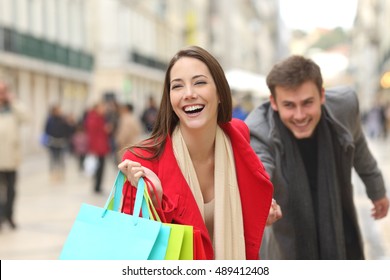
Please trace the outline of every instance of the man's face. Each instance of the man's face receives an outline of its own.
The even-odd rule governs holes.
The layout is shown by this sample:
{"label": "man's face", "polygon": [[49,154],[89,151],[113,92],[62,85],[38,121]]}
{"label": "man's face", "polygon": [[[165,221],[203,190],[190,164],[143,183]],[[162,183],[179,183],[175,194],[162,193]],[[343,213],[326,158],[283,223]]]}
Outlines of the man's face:
{"label": "man's face", "polygon": [[307,81],[295,89],[289,89],[278,86],[275,89],[275,98],[271,95],[270,100],[272,108],[279,113],[280,118],[282,122],[293,134],[298,139],[302,139],[311,137],[321,117],[321,106],[325,101],[324,89],[322,89],[320,93],[313,81]]}

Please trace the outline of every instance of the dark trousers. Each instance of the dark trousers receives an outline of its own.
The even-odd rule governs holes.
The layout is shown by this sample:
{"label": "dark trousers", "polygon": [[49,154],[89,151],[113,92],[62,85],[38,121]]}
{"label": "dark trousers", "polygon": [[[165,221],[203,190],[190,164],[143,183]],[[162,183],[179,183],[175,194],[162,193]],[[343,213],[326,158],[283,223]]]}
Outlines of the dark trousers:
{"label": "dark trousers", "polygon": [[81,154],[77,156],[78,158],[79,171],[83,171],[84,167],[84,161],[86,156],[85,154]]}
{"label": "dark trousers", "polygon": [[103,175],[105,163],[105,156],[98,156],[98,165],[95,174],[95,181],[94,179],[95,184],[94,188],[95,192],[101,192],[101,186]]}
{"label": "dark trousers", "polygon": [[50,155],[50,162],[49,160],[50,166],[50,171],[64,171],[65,165],[65,149],[63,148],[53,147],[49,147]]}
{"label": "dark trousers", "polygon": [[0,221],[5,220],[3,219],[12,220],[13,218],[13,214],[14,202],[16,194],[16,179],[17,175],[15,170],[13,171],[0,171]]}

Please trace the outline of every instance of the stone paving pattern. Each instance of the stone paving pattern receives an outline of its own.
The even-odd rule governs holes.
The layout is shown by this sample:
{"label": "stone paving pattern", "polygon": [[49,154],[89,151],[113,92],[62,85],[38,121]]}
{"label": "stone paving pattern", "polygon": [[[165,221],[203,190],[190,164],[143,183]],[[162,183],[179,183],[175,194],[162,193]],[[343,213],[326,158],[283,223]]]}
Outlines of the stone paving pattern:
{"label": "stone paving pattern", "polygon": [[[116,176],[117,170],[113,160],[107,160],[101,194],[95,194],[92,190],[92,182],[91,178],[79,171],[75,159],[69,155],[66,160],[66,168],[64,181],[52,182],[48,171],[48,155],[43,151],[37,154],[27,157],[20,169],[17,190],[17,198],[15,208],[15,218],[18,228],[14,231],[5,223],[0,231],[0,259],[17,260],[57,260],[62,247],[80,207],[81,203],[87,203],[103,207]],[[390,259],[390,216],[376,222],[371,218],[370,213],[372,206],[366,195],[360,179],[354,174],[355,198],[357,210],[365,244],[366,258],[371,260]],[[380,165],[385,176],[389,196],[390,194],[390,138],[386,141],[382,140],[371,141],[370,146]]]}

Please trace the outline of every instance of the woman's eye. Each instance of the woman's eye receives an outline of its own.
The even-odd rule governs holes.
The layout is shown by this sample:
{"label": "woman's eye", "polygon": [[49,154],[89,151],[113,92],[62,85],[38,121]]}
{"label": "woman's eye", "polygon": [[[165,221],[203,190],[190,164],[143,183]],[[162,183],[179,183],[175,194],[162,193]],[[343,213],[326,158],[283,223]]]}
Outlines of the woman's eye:
{"label": "woman's eye", "polygon": [[199,85],[206,84],[206,82],[204,81],[198,81],[194,83],[196,84],[194,85]]}
{"label": "woman's eye", "polygon": [[173,90],[174,89],[181,87],[181,85],[172,85],[171,89]]}

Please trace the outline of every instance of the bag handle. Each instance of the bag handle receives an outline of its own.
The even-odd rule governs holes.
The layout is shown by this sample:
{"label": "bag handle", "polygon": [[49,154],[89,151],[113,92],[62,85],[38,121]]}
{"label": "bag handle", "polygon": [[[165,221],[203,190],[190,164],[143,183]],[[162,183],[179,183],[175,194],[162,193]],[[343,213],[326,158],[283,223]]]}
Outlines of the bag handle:
{"label": "bag handle", "polygon": [[147,187],[145,188],[144,195],[145,200],[144,201],[142,205],[142,213],[143,217],[149,218],[156,221],[162,222],[166,222],[164,218],[165,217],[161,218],[158,214],[157,210],[156,210],[151,198],[149,194],[148,187],[149,185],[152,189],[152,190],[156,197],[157,203],[160,207],[161,209],[162,205],[162,204],[157,194],[156,188],[152,181],[148,178],[144,176],[145,183]]}
{"label": "bag handle", "polygon": [[[118,171],[118,173],[113,186],[111,190],[110,194],[105,204],[104,211],[102,216],[103,218],[108,210],[112,210],[118,212],[121,201],[123,188],[124,184],[127,179],[121,171]],[[141,212],[142,203],[144,199],[145,185],[145,180],[141,177],[138,182],[137,189],[136,197],[133,210],[133,216],[139,216]]]}
{"label": "bag handle", "polygon": [[142,215],[144,218],[153,220],[161,222],[161,220],[155,208],[148,192],[146,188],[145,187],[144,195],[144,199],[142,202]]}
{"label": "bag handle", "polygon": [[115,181],[107,200],[104,209],[109,209],[114,211],[118,211],[121,200],[123,187],[124,183],[126,179],[124,175],[121,171],[118,171]]}
{"label": "bag handle", "polygon": [[136,216],[140,216],[141,212],[142,202],[143,204],[144,198],[145,186],[145,182],[143,178],[141,177],[138,182],[136,196],[133,211],[133,215]]}

